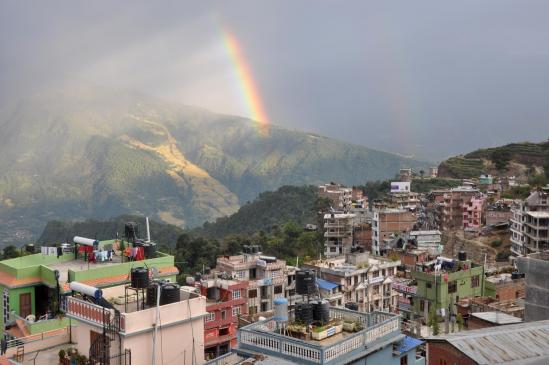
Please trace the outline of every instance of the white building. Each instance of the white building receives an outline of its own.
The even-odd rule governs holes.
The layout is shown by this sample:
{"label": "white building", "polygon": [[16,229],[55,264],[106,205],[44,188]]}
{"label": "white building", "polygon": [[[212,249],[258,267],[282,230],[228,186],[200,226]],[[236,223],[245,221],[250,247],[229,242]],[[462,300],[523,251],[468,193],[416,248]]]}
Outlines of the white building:
{"label": "white building", "polygon": [[324,215],[324,235],[325,239],[324,246],[324,252],[325,256],[336,256],[351,252],[353,241],[353,221],[355,217],[355,214],[343,213],[329,213]]}
{"label": "white building", "polygon": [[538,191],[532,192],[528,198],[511,208],[511,226],[511,250],[515,255],[522,256],[529,253],[541,251],[549,249],[549,185]]}

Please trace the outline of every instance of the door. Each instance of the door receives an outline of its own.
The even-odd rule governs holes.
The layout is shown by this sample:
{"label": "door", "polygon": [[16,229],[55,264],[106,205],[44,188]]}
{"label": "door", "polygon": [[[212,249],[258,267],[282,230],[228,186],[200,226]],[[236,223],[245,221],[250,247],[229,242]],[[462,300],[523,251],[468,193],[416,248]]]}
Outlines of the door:
{"label": "door", "polygon": [[19,301],[19,315],[25,319],[28,315],[32,314],[31,293],[23,293],[25,294],[20,294]]}

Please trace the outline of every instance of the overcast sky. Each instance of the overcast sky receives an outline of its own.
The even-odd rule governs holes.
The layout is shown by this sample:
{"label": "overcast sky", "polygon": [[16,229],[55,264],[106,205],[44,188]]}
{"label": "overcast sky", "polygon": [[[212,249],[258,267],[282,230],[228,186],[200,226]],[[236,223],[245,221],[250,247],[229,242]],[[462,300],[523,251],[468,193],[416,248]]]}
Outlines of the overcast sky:
{"label": "overcast sky", "polygon": [[0,0],[0,97],[5,99],[27,94],[40,87],[57,88],[60,82],[77,78],[116,88],[135,90],[220,112],[248,116],[237,81],[234,67],[223,45],[222,30],[231,31],[238,39],[251,67],[267,113],[273,123],[287,128],[310,131],[362,145],[432,160],[481,147],[526,140],[540,141],[549,138],[549,1],[472,0],[468,1],[304,1],[300,0],[246,1],[10,1]]}

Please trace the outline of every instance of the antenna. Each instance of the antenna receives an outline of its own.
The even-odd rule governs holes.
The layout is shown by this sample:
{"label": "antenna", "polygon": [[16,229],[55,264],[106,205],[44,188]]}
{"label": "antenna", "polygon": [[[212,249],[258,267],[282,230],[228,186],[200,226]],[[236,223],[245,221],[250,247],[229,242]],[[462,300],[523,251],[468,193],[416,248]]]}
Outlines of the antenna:
{"label": "antenna", "polygon": [[148,217],[146,217],[146,223],[147,237],[147,241],[145,242],[149,243],[151,242],[150,238],[150,234],[149,221]]}

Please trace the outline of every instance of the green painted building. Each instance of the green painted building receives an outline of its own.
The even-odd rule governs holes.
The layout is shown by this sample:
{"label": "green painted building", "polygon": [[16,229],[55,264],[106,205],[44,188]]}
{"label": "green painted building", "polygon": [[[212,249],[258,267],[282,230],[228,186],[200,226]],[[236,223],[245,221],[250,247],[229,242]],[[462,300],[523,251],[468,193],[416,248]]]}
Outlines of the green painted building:
{"label": "green painted building", "polygon": [[109,287],[129,283],[131,268],[144,266],[150,269],[155,268],[156,277],[167,279],[175,283],[178,271],[174,264],[174,257],[157,251],[155,257],[139,261],[129,261],[120,251],[116,251],[118,242],[114,240],[100,242],[98,247],[105,248],[115,247],[115,255],[111,261],[88,263],[82,254],[75,255],[74,252],[65,252],[59,257],[55,254],[48,255],[40,253],[7,260],[0,261],[0,292],[2,296],[1,305],[1,329],[15,337],[57,329],[67,326],[67,319],[54,316],[58,310],[58,292],[61,296],[70,293],[68,282],[75,281],[101,288]]}
{"label": "green painted building", "polygon": [[455,304],[461,299],[487,295],[484,267],[473,263],[469,260],[455,262],[456,268],[449,270],[441,270],[434,272],[413,271],[411,274],[416,284],[417,288],[411,301],[412,303],[411,307],[413,312],[416,317],[421,317],[428,318],[429,311],[434,307],[439,315],[444,315],[446,311],[450,310],[456,314],[456,309]]}

